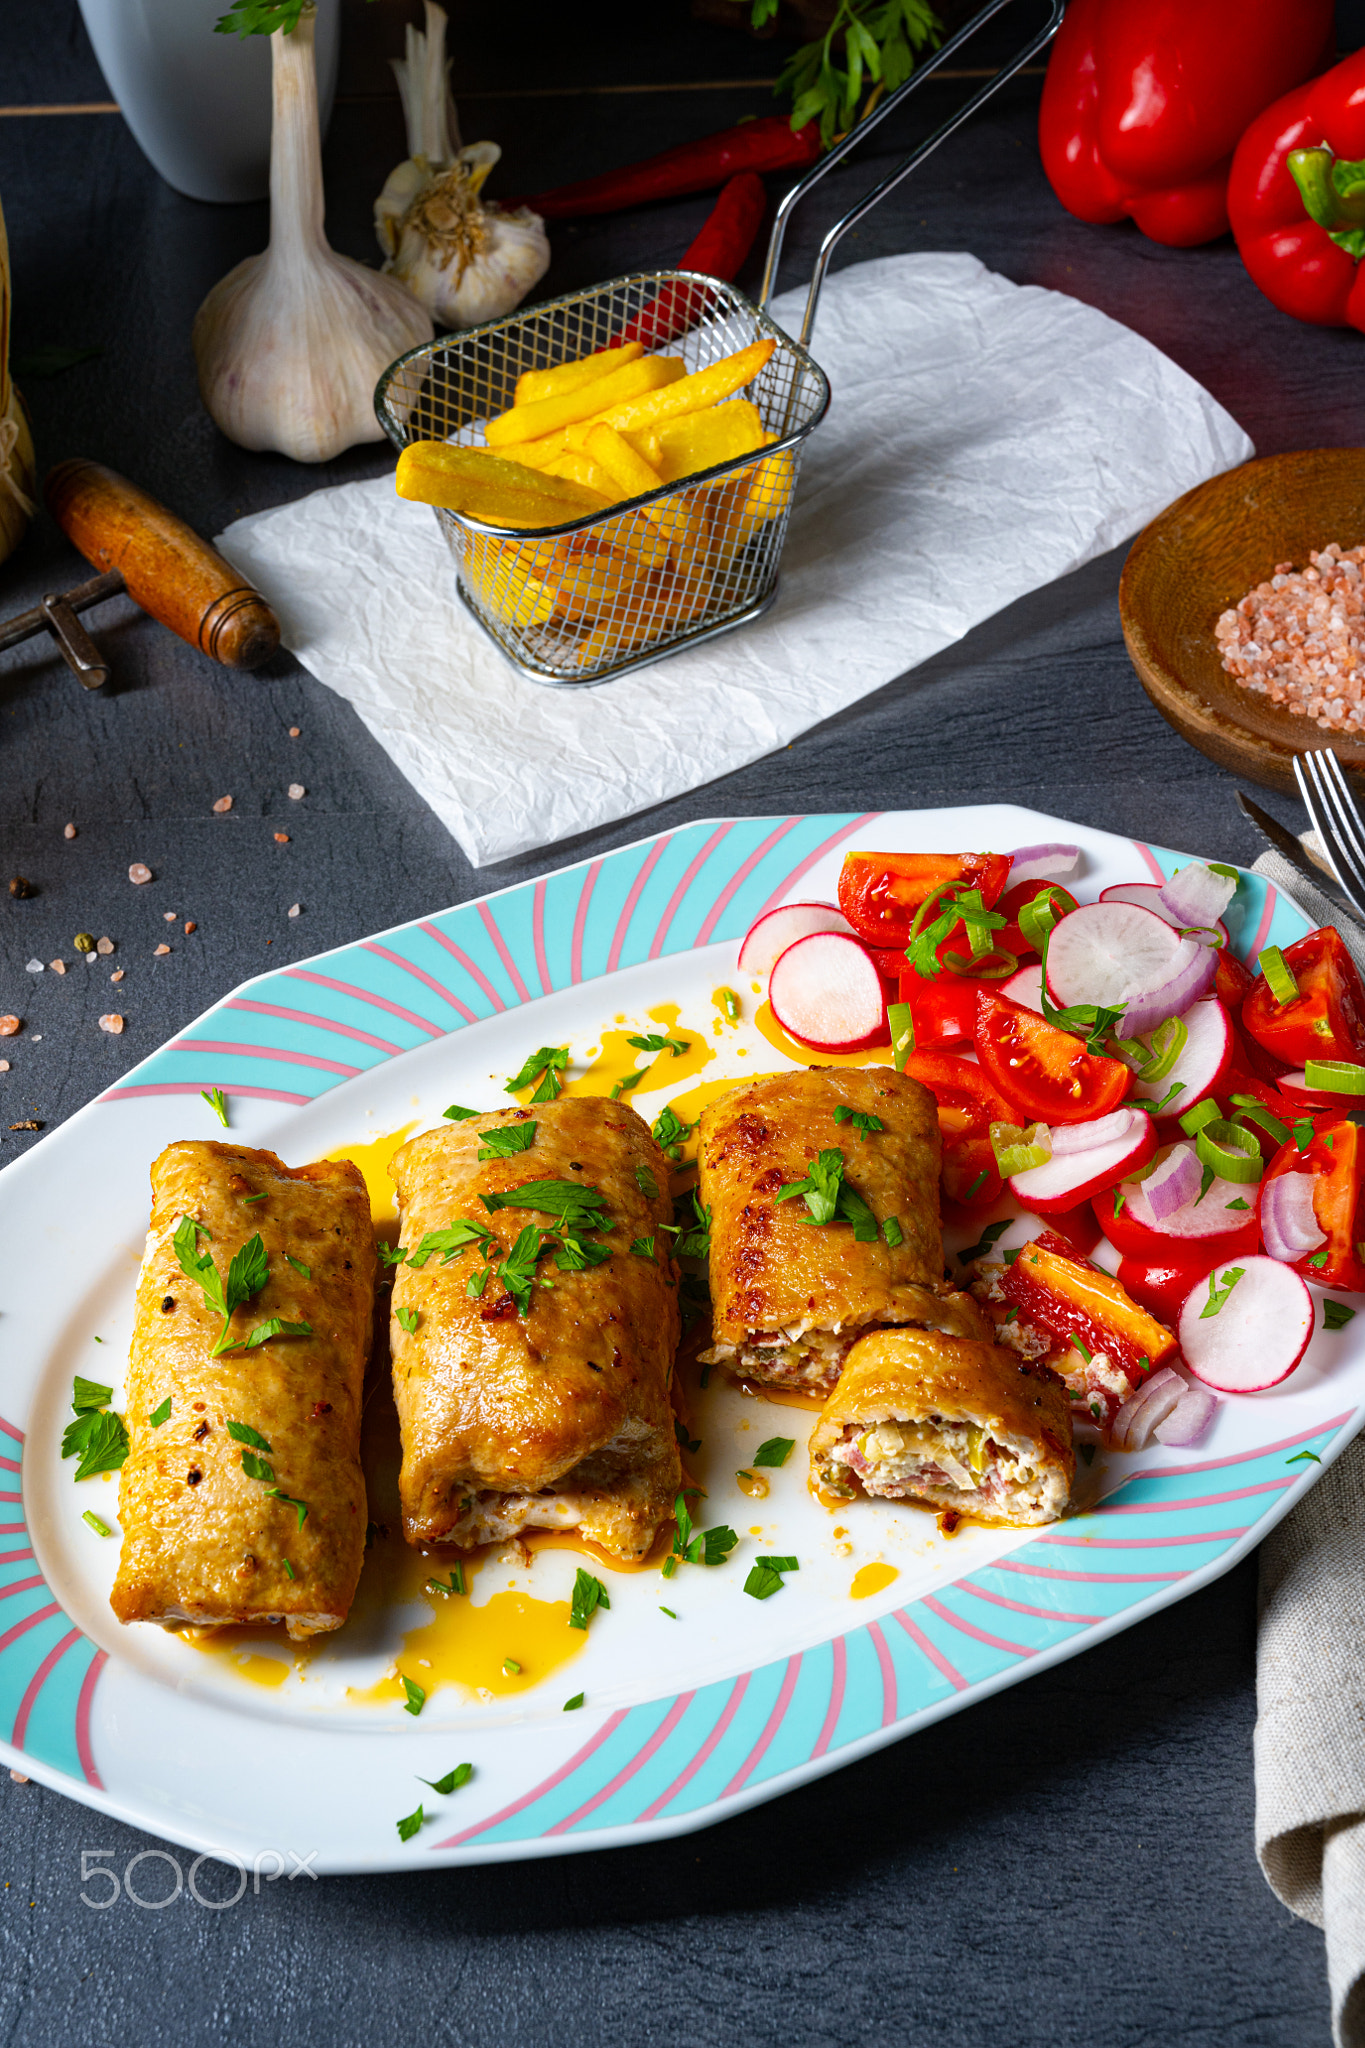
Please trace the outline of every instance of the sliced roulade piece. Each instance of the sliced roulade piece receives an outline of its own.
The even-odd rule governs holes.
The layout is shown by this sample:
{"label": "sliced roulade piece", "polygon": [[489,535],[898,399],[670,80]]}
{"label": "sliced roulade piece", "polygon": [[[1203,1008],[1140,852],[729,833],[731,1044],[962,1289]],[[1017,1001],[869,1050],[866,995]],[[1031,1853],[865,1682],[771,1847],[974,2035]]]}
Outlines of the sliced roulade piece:
{"label": "sliced roulade piece", "polygon": [[915,1501],[983,1521],[1024,1526],[1054,1522],[1066,1509],[1075,1466],[1069,1398],[1062,1380],[1047,1368],[992,1343],[900,1328],[865,1336],[850,1352],[838,1387],[823,1410],[810,1439],[811,1485],[820,1495],[837,1500],[866,1496]]}
{"label": "sliced roulade piece", "polygon": [[713,1312],[713,1346],[701,1355],[744,1380],[823,1393],[835,1386],[845,1355],[864,1331],[890,1325],[917,1325],[974,1337],[987,1334],[974,1301],[945,1287],[939,1209],[940,1135],[935,1099],[921,1083],[886,1066],[805,1069],[759,1077],[704,1108],[700,1126],[700,1200],[711,1213],[710,1282]]}
{"label": "sliced roulade piece", "polygon": [[666,1160],[644,1121],[625,1102],[565,1097],[548,1104],[502,1110],[412,1138],[393,1157],[405,1262],[396,1268],[391,1329],[394,1392],[402,1434],[401,1501],[408,1542],[471,1547],[534,1528],[574,1529],[622,1559],[641,1558],[671,1510],[682,1481],[668,1390],[680,1330]]}
{"label": "sliced roulade piece", "polygon": [[348,1161],[289,1168],[273,1153],[212,1141],[184,1141],[168,1146],[152,1166],[152,1219],[140,1273],[125,1405],[130,1448],[121,1472],[119,1507],[124,1543],[110,1603],[120,1620],[207,1625],[284,1622],[295,1639],[338,1627],[345,1620],[360,1576],[365,1544],[366,1498],[359,1453],[362,1385],[372,1335],[376,1257],[368,1196],[360,1171]]}

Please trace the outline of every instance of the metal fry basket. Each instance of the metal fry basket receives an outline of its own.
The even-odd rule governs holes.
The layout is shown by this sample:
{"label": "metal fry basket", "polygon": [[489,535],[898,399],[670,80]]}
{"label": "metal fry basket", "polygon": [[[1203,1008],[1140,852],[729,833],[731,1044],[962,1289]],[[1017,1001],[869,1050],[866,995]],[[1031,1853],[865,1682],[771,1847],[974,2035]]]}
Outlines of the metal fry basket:
{"label": "metal fry basket", "polygon": [[456,562],[459,598],[521,675],[558,686],[599,684],[756,618],[772,604],[805,442],[828,410],[830,384],[806,348],[831,254],[839,239],[1041,49],[1060,25],[1063,0],[1047,0],[1047,22],[975,95],[826,232],[816,259],[799,342],[779,328],[768,314],[787,222],[810,188],[1011,0],[989,0],[979,13],[828,153],[786,194],[777,211],[758,305],[729,283],[678,269],[634,273],[413,349],[388,368],[376,389],[376,412],[387,435],[400,449],[418,440],[484,447],[486,422],[513,406],[517,378],[639,338],[651,352],[680,356],[690,374],[767,337],[776,344],[763,368],[739,396],[758,408],[765,446],[569,523],[531,531],[497,526],[438,507],[435,514]]}

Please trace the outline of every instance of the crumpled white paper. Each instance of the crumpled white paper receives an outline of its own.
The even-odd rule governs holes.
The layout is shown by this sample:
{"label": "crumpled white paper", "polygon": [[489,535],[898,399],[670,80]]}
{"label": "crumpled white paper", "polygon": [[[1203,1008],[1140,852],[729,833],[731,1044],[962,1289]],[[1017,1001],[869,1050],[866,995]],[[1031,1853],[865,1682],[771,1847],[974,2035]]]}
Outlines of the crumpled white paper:
{"label": "crumpled white paper", "polygon": [[[459,605],[453,562],[430,510],[398,499],[388,478],[337,487],[234,523],[217,544],[276,608],[286,646],[321,680],[344,696],[478,866],[614,821],[744,765],[918,664],[1018,597],[1069,572],[1132,534],[1182,492],[1254,454],[1245,432],[1198,384],[1141,337],[1072,297],[1007,282],[967,254],[929,253],[880,259],[840,271],[824,285],[813,349],[835,393],[828,416],[807,445],[774,608],[763,618],[724,637],[597,688],[559,689],[521,679]],[[779,324],[798,326],[804,292],[774,303]]]}

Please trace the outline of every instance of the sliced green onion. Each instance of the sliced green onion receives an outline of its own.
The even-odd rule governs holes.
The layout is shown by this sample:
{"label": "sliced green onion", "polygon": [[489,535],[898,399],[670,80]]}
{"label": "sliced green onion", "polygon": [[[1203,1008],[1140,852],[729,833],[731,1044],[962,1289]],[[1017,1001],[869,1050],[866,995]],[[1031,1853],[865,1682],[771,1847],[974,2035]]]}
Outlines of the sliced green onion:
{"label": "sliced green onion", "polygon": [[1230,1098],[1237,1111],[1233,1118],[1234,1122],[1245,1120],[1256,1123],[1281,1145],[1287,1142],[1291,1136],[1289,1127],[1262,1103],[1258,1098],[1235,1094]]}
{"label": "sliced green onion", "polygon": [[1049,1127],[1042,1123],[1021,1127],[1002,1122],[993,1122],[990,1126],[989,1135],[998,1170],[1003,1179],[1048,1163],[1052,1156],[1052,1141]]}
{"label": "sliced green onion", "polygon": [[1265,978],[1269,989],[1277,1004],[1282,1006],[1296,999],[1299,994],[1298,984],[1280,948],[1272,946],[1263,950],[1258,957],[1258,969]]}
{"label": "sliced green onion", "polygon": [[1188,1041],[1188,1028],[1182,1019],[1171,1018],[1166,1020],[1144,1039],[1138,1037],[1116,1041],[1119,1050],[1127,1062],[1133,1065],[1138,1081],[1145,1083],[1154,1083],[1166,1079],[1177,1062]]}
{"label": "sliced green onion", "polygon": [[1017,972],[1020,964],[1017,956],[1003,949],[989,949],[981,955],[970,958],[954,952],[945,952],[940,957],[941,963],[959,975],[994,980],[1005,980]]}
{"label": "sliced green onion", "polygon": [[893,1003],[888,1006],[888,1015],[895,1070],[903,1071],[909,1056],[915,1046],[915,1036],[911,1008],[908,1003]]}
{"label": "sliced green onion", "polygon": [[1196,1137],[1199,1130],[1208,1124],[1221,1118],[1217,1103],[1211,1099],[1206,1099],[1191,1107],[1179,1119],[1181,1129],[1191,1138]]}
{"label": "sliced green onion", "polygon": [[1263,1172],[1263,1164],[1258,1143],[1252,1133],[1243,1127],[1216,1118],[1202,1124],[1195,1135],[1196,1151],[1201,1163],[1217,1177],[1229,1182],[1249,1184],[1259,1181]]}
{"label": "sliced green onion", "polygon": [[1033,948],[1041,953],[1044,941],[1063,915],[1076,907],[1075,900],[1069,893],[1054,886],[1031,899],[1021,907],[1017,921],[1022,934]]}
{"label": "sliced green onion", "polygon": [[1309,1059],[1305,1065],[1305,1078],[1308,1088],[1337,1094],[1358,1096],[1365,1095],[1365,1065],[1346,1061]]}

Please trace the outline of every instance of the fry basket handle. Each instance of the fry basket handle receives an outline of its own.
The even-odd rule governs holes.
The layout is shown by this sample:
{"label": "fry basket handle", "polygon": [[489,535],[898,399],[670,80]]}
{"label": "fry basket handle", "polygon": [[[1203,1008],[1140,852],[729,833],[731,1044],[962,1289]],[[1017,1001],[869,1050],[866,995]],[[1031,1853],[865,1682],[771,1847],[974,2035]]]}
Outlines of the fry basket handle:
{"label": "fry basket handle", "polygon": [[[983,106],[987,100],[1048,44],[1062,22],[1064,0],[1051,0],[1046,24],[959,110],[847,212],[825,234],[814,264],[799,340],[803,346],[809,345],[820,294],[834,250],[841,238]],[[987,4],[932,56],[916,68],[915,74],[856,125],[785,194],[776,211],[759,297],[759,305],[766,311],[774,292],[787,224],[797,205],[836,163],[921,86],[991,19],[1015,0],[987,0]]]}

